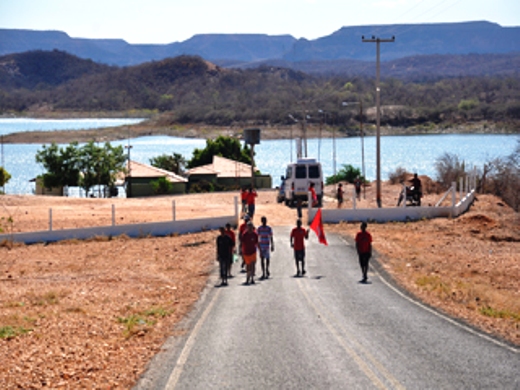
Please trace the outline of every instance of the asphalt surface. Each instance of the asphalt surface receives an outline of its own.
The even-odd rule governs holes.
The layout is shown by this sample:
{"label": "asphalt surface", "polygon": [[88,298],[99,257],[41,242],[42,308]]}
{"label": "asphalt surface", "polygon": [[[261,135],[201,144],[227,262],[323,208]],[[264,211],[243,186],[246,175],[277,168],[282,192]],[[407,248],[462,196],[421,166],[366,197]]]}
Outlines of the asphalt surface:
{"label": "asphalt surface", "polygon": [[[226,287],[213,287],[207,290],[197,309],[183,325],[187,331],[185,336],[170,339],[135,388],[140,389],[420,389],[520,389],[520,350],[488,337],[413,301],[392,286],[371,268],[368,285],[360,283],[361,275],[354,247],[335,235],[328,235],[329,246],[319,244],[313,232],[307,246],[305,277],[296,277],[292,251],[289,244],[290,227],[275,227],[275,249],[271,261],[271,278],[245,287],[245,274],[238,273],[238,265],[234,267],[235,276]],[[257,263],[257,275],[262,274]]]}

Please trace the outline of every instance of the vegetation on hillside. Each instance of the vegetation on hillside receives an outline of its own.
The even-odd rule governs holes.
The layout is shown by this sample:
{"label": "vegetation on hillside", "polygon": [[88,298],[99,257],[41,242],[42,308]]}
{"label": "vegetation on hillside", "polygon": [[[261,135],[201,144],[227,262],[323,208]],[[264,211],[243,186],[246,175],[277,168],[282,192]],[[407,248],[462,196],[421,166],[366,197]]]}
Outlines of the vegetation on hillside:
{"label": "vegetation on hillside", "polygon": [[[5,66],[0,67],[0,112],[11,111],[19,112],[43,107],[54,110],[72,111],[120,111],[138,109],[156,110],[167,113],[162,123],[167,126],[177,123],[203,123],[216,126],[236,124],[247,125],[290,124],[289,112],[297,118],[303,118],[304,113],[313,121],[328,125],[343,124],[355,126],[360,118],[357,110],[343,107],[342,101],[362,101],[365,108],[362,119],[366,122],[374,122],[375,90],[374,79],[365,77],[313,76],[289,69],[267,66],[245,70],[220,68],[198,57],[182,56],[125,68],[106,67],[94,69],[93,62],[88,66],[84,61],[60,52],[34,52],[28,60],[21,54],[16,61],[13,56],[8,65],[19,72],[7,72]],[[504,123],[515,129],[520,120],[520,76],[458,77],[413,82],[402,79],[383,79],[381,85],[383,108],[382,125],[404,126],[450,124],[484,120]],[[17,61],[38,63],[38,55],[45,57],[57,56],[68,70],[61,72],[59,83],[44,72],[39,83],[21,84],[20,80],[33,78],[33,72],[26,67],[19,66]],[[81,76],[71,80],[63,75],[76,74]],[[53,63],[48,58],[45,63]]]}

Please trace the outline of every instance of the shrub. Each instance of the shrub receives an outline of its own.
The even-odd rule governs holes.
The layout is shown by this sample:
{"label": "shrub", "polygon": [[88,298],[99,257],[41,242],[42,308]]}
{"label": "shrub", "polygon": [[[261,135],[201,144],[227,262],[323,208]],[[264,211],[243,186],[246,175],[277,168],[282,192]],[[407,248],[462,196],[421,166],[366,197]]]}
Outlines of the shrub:
{"label": "shrub", "polygon": [[436,159],[435,166],[437,173],[437,181],[446,189],[450,187],[452,182],[458,182],[458,178],[465,176],[465,165],[464,161],[459,161],[458,156],[450,153],[445,153],[440,157]]}
{"label": "shrub", "polygon": [[344,181],[349,183],[353,183],[358,176],[363,183],[365,180],[365,178],[361,176],[361,172],[360,172],[359,168],[355,168],[349,164],[344,166],[339,170],[337,174],[326,178],[326,184],[329,185]]}
{"label": "shrub", "polygon": [[409,176],[413,175],[404,169],[406,168],[401,167],[397,167],[394,171],[389,173],[388,177],[391,184],[397,184],[405,182]]}
{"label": "shrub", "polygon": [[150,182],[153,192],[158,195],[171,193],[173,189],[173,184],[169,181],[168,181],[166,177],[161,177],[157,179]]}

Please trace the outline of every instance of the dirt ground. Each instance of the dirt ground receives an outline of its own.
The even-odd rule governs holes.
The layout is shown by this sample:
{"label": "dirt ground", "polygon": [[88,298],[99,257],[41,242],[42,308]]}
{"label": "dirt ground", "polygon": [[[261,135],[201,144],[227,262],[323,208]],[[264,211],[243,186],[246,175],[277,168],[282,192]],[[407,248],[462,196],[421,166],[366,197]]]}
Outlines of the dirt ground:
{"label": "dirt ground", "polygon": [[[121,237],[110,239],[101,237],[88,241],[70,241],[53,244],[13,245],[5,241],[0,247],[0,360],[0,382],[3,388],[131,388],[168,336],[184,331],[175,324],[192,308],[216,267],[214,242],[217,232],[205,232],[172,237],[132,239]],[[520,344],[520,217],[495,197],[482,194],[468,212],[457,219],[440,219],[406,223],[370,224],[369,229],[373,236],[377,259],[398,283],[425,302],[516,345]],[[139,199],[82,199],[24,196],[0,196],[0,226],[8,232],[49,229],[49,211],[52,207],[53,229],[105,225],[112,224],[112,203],[116,210],[116,223],[131,223],[172,219],[174,200],[177,219],[231,214],[234,209],[234,192]],[[260,192],[257,205],[257,216],[266,215],[271,225],[294,225],[297,211],[276,203],[274,190]],[[353,238],[359,224],[342,224],[325,226],[325,233],[334,232]],[[400,187],[384,184],[382,195],[384,207],[395,206]],[[373,186],[367,188],[366,198],[357,203],[357,207],[375,207],[375,194]],[[425,195],[423,204],[435,204],[443,194],[433,193]],[[334,209],[333,187],[329,187],[325,207]],[[352,201],[347,198],[344,207],[352,207]]]}

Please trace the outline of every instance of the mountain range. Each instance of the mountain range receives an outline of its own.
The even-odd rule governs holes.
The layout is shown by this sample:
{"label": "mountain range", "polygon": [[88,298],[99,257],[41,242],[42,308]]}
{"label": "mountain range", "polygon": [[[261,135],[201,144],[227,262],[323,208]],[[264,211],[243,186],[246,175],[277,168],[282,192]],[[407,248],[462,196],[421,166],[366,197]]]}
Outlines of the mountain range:
{"label": "mountain range", "polygon": [[65,51],[85,59],[90,59],[98,63],[120,66],[129,66],[181,55],[198,55],[221,66],[234,67],[250,67],[260,63],[267,64],[278,62],[293,67],[299,63],[322,63],[330,61],[375,61],[375,44],[362,43],[362,37],[395,38],[395,42],[381,45],[381,61],[391,61],[418,55],[476,55],[520,53],[520,27],[503,27],[495,23],[484,21],[459,23],[392,25],[357,26],[344,27],[330,35],[313,40],[297,39],[289,35],[274,36],[262,34],[210,34],[196,35],[186,41],[167,44],[130,44],[121,39],[95,39],[73,38],[64,32],[5,29],[0,29],[0,55],[37,50],[56,50]]}

